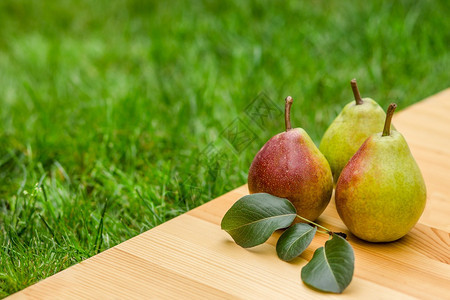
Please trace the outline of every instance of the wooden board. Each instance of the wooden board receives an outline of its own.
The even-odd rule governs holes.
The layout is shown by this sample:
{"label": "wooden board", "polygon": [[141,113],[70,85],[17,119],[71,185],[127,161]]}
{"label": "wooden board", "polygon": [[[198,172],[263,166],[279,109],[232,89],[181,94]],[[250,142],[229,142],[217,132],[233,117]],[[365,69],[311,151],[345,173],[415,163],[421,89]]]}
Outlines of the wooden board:
{"label": "wooden board", "polygon": [[[396,242],[384,244],[370,244],[349,235],[349,240],[354,248],[356,258],[354,279],[342,295],[326,294],[306,288],[300,280],[300,269],[312,256],[315,249],[323,245],[327,237],[318,234],[305,252],[291,263],[283,262],[277,258],[274,247],[280,232],[276,233],[263,245],[248,249],[238,247],[219,225],[224,214],[236,200],[248,193],[247,187],[243,186],[189,212],[44,280],[13,295],[10,299],[127,299],[131,298],[200,299],[233,298],[258,299],[282,299],[287,298],[314,299],[318,298],[391,299],[425,298],[432,299],[450,299],[450,88],[415,105],[396,115],[394,123],[398,130],[403,133],[424,174],[428,190],[428,201],[425,212],[417,225],[407,236]],[[333,200],[318,221],[333,230],[348,232],[336,213]]]}

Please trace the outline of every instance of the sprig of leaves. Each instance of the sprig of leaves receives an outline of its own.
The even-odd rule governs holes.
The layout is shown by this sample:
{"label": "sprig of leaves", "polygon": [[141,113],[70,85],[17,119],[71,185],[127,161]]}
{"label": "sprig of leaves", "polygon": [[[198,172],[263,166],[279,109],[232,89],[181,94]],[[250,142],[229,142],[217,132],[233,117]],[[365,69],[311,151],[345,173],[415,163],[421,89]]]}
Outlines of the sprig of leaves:
{"label": "sprig of leaves", "polygon": [[[341,293],[351,282],[354,269],[354,255],[352,247],[345,239],[345,234],[332,232],[324,227],[297,215],[296,209],[289,200],[264,193],[259,193],[242,197],[226,213],[221,224],[222,229],[228,232],[237,244],[245,248],[256,246],[265,242],[276,230],[289,227],[280,237],[276,246],[276,250],[280,259],[289,261],[300,255],[309,245],[317,232],[317,226],[326,230],[325,232],[332,238],[326,242],[324,246],[316,250],[311,261],[302,268],[301,277],[306,285],[326,292]],[[290,226],[296,217],[318,226],[301,223]]]}

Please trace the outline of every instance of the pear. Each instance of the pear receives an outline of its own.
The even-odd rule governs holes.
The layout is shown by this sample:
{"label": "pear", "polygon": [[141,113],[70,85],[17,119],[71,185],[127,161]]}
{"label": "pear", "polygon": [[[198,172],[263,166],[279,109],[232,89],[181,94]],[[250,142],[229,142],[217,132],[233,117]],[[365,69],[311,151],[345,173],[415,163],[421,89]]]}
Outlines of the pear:
{"label": "pear", "polygon": [[370,135],[378,132],[383,125],[386,116],[384,111],[373,99],[367,98],[361,98],[355,79],[352,79],[351,84],[355,100],[347,104],[336,118],[327,129],[321,141],[319,148],[321,152],[325,155],[330,165],[333,174],[334,182],[336,182],[342,169],[356,152],[362,144]]}
{"label": "pear", "polygon": [[388,109],[383,132],[370,136],[343,169],[336,185],[335,198],[337,210],[341,218],[350,231],[359,238],[372,242],[388,242],[396,240],[406,235],[419,219],[424,209],[426,202],[426,187],[420,170],[410,151],[407,143],[401,133],[390,129],[391,119],[397,104],[391,104]]}
{"label": "pear", "polygon": [[286,99],[285,108],[285,119],[286,131],[276,135],[269,140],[256,155],[250,167],[248,177],[248,185],[250,193],[267,193],[290,200],[296,208],[299,215],[310,220],[314,220],[324,211],[330,200],[333,188],[333,181],[330,167],[326,159],[303,128],[291,128],[290,111],[293,100],[289,95]]}

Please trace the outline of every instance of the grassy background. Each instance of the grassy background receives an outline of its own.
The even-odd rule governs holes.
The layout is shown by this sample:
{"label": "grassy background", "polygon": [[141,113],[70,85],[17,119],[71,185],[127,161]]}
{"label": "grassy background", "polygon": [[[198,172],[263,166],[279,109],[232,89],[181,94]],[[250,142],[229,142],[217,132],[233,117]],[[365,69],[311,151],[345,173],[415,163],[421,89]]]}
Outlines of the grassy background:
{"label": "grassy background", "polygon": [[[0,296],[5,296],[136,235],[244,183],[251,159],[269,137],[283,130],[283,118],[275,115],[260,129],[244,109],[263,90],[280,110],[288,93],[294,97],[292,124],[305,128],[316,142],[343,105],[353,98],[348,80],[357,77],[362,95],[374,98],[385,108],[392,101],[396,101],[401,109],[447,87],[450,81],[450,29],[448,1],[397,1],[390,3],[379,1],[294,1],[274,3],[267,1],[152,1],[45,1],[2,0],[0,7]],[[221,134],[223,129],[246,123],[248,143],[234,151]]]}

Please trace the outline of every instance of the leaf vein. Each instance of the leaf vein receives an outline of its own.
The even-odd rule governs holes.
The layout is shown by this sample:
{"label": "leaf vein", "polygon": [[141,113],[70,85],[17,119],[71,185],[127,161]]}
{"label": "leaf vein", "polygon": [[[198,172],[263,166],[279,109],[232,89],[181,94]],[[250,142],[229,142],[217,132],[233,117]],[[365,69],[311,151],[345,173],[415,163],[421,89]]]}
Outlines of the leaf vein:
{"label": "leaf vein", "polygon": [[260,222],[275,218],[283,217],[287,216],[296,215],[294,214],[286,214],[282,215],[272,216],[270,217],[253,221],[249,223],[244,224],[235,228],[229,229],[224,229],[227,230],[233,231],[241,228],[247,226]]}

